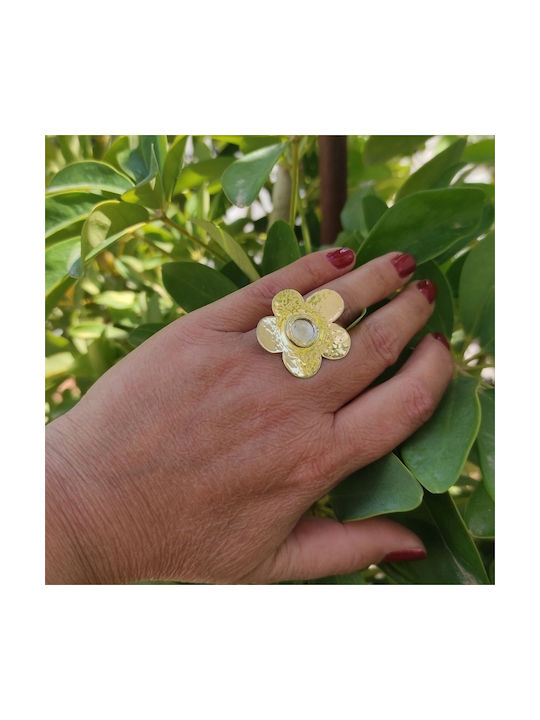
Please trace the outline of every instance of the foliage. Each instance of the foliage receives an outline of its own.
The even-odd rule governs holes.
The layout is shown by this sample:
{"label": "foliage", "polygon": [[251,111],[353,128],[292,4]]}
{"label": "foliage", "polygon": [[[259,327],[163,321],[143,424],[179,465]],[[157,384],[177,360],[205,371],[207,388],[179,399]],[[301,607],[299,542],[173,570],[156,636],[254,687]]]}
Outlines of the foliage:
{"label": "foliage", "polygon": [[[46,421],[67,412],[98,377],[133,348],[174,319],[219,298],[320,247],[320,199],[316,137],[224,136],[51,136],[46,138]],[[439,289],[435,313],[423,332],[413,339],[391,373],[400,367],[424,332],[439,331],[450,337],[457,374],[434,417],[399,449],[352,475],[312,508],[314,514],[334,516],[344,521],[385,514],[416,530],[429,549],[426,561],[373,567],[350,576],[324,579],[321,583],[493,583],[494,531],[494,185],[494,140],[486,137],[414,136],[349,136],[348,141],[348,200],[341,214],[343,230],[335,243],[356,249],[359,264],[391,249],[412,253],[420,264],[415,276],[433,278]]]}

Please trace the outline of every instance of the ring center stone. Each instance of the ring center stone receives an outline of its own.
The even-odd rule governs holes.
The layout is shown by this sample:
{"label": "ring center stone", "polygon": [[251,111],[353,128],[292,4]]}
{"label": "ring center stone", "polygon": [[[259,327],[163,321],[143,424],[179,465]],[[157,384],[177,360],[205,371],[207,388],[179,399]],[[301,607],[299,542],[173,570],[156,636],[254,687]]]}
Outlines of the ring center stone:
{"label": "ring center stone", "polygon": [[289,339],[296,345],[300,347],[309,347],[314,343],[317,337],[317,330],[314,324],[307,317],[293,317],[287,322],[286,333]]}

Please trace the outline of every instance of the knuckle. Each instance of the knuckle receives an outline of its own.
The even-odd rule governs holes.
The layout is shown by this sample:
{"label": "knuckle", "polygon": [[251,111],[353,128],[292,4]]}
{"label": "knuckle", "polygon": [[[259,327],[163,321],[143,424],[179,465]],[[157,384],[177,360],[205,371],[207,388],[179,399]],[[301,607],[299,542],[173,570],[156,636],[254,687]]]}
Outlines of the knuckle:
{"label": "knuckle", "polygon": [[326,279],[321,266],[321,258],[315,254],[305,256],[302,260],[304,273],[305,272],[314,288],[319,287]]}
{"label": "knuckle", "polygon": [[408,380],[404,406],[408,418],[415,426],[423,424],[431,417],[436,407],[436,401],[430,388],[426,382],[420,378],[416,377]]}
{"label": "knuckle", "polygon": [[368,325],[364,326],[364,330],[366,334],[366,341],[371,353],[374,355],[376,360],[384,365],[384,367],[388,367],[394,364],[398,360],[400,349],[397,336],[389,326],[377,321],[373,321]]}

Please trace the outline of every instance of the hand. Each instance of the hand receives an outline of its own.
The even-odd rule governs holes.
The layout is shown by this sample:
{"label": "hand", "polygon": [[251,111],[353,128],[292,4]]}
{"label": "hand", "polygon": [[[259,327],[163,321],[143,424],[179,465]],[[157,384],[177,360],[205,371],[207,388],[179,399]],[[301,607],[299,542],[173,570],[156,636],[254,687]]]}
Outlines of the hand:
{"label": "hand", "polygon": [[346,326],[366,307],[386,298],[408,281],[415,266],[412,258],[391,252],[351,272],[355,255],[349,249],[317,252],[167,326],[107,372],[71,411],[47,427],[47,583],[115,583],[149,579],[176,580],[191,583],[254,583],[313,578],[355,571],[398,551],[424,552],[421,540],[407,529],[383,517],[344,524],[329,519],[302,517],[307,509],[348,474],[390,452],[430,417],[452,376],[453,364],[448,348],[433,335],[425,336],[397,375],[368,390],[374,379],[395,362],[409,339],[423,327],[433,310],[434,285],[412,284],[351,330],[351,351],[343,360],[325,360],[315,377],[299,380],[286,370],[279,356],[266,353],[257,342],[255,328],[260,318],[271,314],[271,298],[283,288],[294,288],[305,295],[325,286],[337,290],[345,301],[345,311],[338,322]]}

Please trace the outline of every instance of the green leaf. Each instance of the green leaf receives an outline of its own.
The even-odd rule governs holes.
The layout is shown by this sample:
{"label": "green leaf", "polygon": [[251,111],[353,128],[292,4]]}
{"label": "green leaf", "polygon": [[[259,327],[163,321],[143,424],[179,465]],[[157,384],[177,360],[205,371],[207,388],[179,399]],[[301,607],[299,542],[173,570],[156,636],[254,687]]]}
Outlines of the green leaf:
{"label": "green leaf", "polygon": [[163,171],[163,187],[166,200],[170,201],[184,161],[184,154],[188,136],[177,136],[168,151],[164,162]]}
{"label": "green leaf", "polygon": [[135,292],[128,290],[119,291],[107,290],[93,297],[93,302],[109,308],[118,309],[126,309],[132,307],[136,297]]}
{"label": "green leaf", "polygon": [[289,224],[282,220],[278,220],[271,225],[264,247],[264,251],[262,265],[263,274],[268,274],[285,266],[300,258],[300,251],[297,239],[292,229]]}
{"label": "green leaf", "polygon": [[474,537],[483,538],[494,538],[495,534],[495,507],[494,502],[488,493],[483,483],[479,483],[469,499],[464,514],[464,519],[469,530]]}
{"label": "green leaf", "polygon": [[75,259],[80,255],[81,238],[75,237],[57,243],[48,248],[45,253],[45,290],[47,298],[50,294],[68,275],[69,270]]}
{"label": "green leaf", "polygon": [[166,326],[166,323],[147,323],[139,326],[130,333],[127,339],[130,344],[135,347],[143,343],[150,337]]}
{"label": "green leaf", "polygon": [[274,146],[265,147],[248,154],[237,160],[223,173],[222,180],[223,190],[231,202],[240,207],[246,207],[254,201],[273,167],[283,153],[287,143],[280,143]]}
{"label": "green leaf", "polygon": [[494,274],[495,252],[494,234],[492,231],[469,252],[461,273],[459,288],[459,302],[461,318],[466,332],[470,338],[477,338],[485,351],[489,352],[493,351],[494,331]]}
{"label": "green leaf", "polygon": [[200,219],[193,218],[192,222],[206,231],[210,236],[226,253],[231,259],[246,275],[252,281],[259,279],[259,275],[246,252],[231,236],[219,227],[210,222]]}
{"label": "green leaf", "polygon": [[365,239],[362,234],[358,231],[341,231],[338,235],[334,244],[335,247],[347,247],[351,249],[356,253],[358,252]]}
{"label": "green leaf", "polygon": [[475,143],[473,143],[467,146],[463,154],[463,160],[469,163],[480,164],[494,164],[495,158],[495,138],[486,138]]}
{"label": "green leaf", "polygon": [[215,158],[187,165],[181,170],[174,188],[173,195],[177,195],[189,189],[194,189],[205,182],[209,183],[209,191],[214,186],[220,187],[220,180],[224,171],[234,162],[234,157],[224,156],[220,156]]}
{"label": "green leaf", "polygon": [[83,161],[71,164],[59,171],[51,181],[47,190],[49,194],[74,190],[102,190],[117,194],[121,194],[134,185],[127,176],[120,173],[111,166],[99,161]]}
{"label": "green leaf", "polygon": [[69,374],[74,368],[75,363],[73,355],[69,352],[59,352],[50,356],[45,359],[45,376],[46,380],[60,377]]}
{"label": "green leaf", "polygon": [[411,253],[419,265],[437,256],[474,228],[480,219],[484,202],[484,193],[479,190],[460,188],[448,188],[422,191],[404,198],[388,209],[370,232],[357,257],[357,265],[390,251],[396,250]]}
{"label": "green leaf", "polygon": [[[462,250],[489,231],[493,224],[494,218],[494,206],[492,202],[486,201],[483,207],[481,216],[477,224],[471,232],[462,237],[448,249],[436,257],[436,259],[439,265],[443,265],[448,260],[452,258]],[[471,185],[465,185],[467,189]]]}
{"label": "green leaf", "polygon": [[495,496],[495,390],[481,390],[479,393],[479,398],[481,409],[481,422],[478,434],[477,443],[480,466],[482,472],[484,485],[493,500]]}
{"label": "green leaf", "polygon": [[480,421],[480,407],[477,395],[478,379],[460,375],[452,381],[432,418],[401,446],[401,452],[404,462],[419,482],[432,493],[442,493],[454,484],[459,477],[464,464],[478,432]]}
{"label": "green leaf", "polygon": [[45,203],[45,237],[47,238],[51,236],[55,233],[81,220],[86,218],[91,209],[97,204],[103,201],[103,197],[95,194],[75,192],[55,195],[46,198]]}
{"label": "green leaf", "polygon": [[269,145],[273,145],[280,142],[281,138],[278,136],[263,135],[265,136],[249,135],[243,136],[211,136],[215,139],[219,141],[238,145],[239,149],[244,153],[249,153]]}
{"label": "green leaf", "polygon": [[411,280],[429,279],[434,282],[438,290],[433,313],[421,332],[422,336],[430,332],[441,332],[445,337],[450,338],[452,334],[454,325],[454,316],[452,291],[448,281],[437,264],[433,261],[429,261],[418,266]]}
{"label": "green leaf", "polygon": [[422,166],[408,178],[398,191],[396,195],[396,201],[408,195],[431,188],[449,168],[455,165],[459,160],[462,154],[466,144],[466,138],[462,137]]}
{"label": "green leaf", "polygon": [[208,266],[193,262],[175,262],[162,265],[162,276],[164,286],[177,303],[188,313],[213,302],[233,292],[237,289],[236,285],[229,279],[216,270]]}
{"label": "green leaf", "polygon": [[397,515],[394,519],[414,532],[422,539],[427,551],[427,556],[424,560],[406,563],[382,564],[381,568],[400,583],[445,585],[446,584],[489,584],[489,580],[477,549],[452,499],[448,493],[437,495],[425,493],[422,505],[409,513]]}
{"label": "green leaf", "polygon": [[398,156],[408,156],[421,147],[430,136],[419,136],[407,135],[403,136],[395,135],[386,136],[380,135],[369,137],[364,148],[363,160],[366,165],[377,165]]}
{"label": "green leaf", "polygon": [[374,194],[371,186],[364,185],[349,197],[341,213],[341,222],[345,231],[357,231],[366,236],[382,216],[388,209],[386,203]]}
{"label": "green leaf", "polygon": [[121,199],[125,202],[139,204],[152,209],[160,208],[164,203],[164,196],[162,184],[159,172],[158,162],[153,147],[150,150],[149,170],[147,176],[144,178],[134,187],[122,194]]}
{"label": "green leaf", "polygon": [[82,250],[81,254],[85,262],[91,259],[122,236],[137,229],[147,223],[149,218],[147,210],[140,206],[115,200],[104,202],[96,206],[89,216],[83,227],[82,234]]}
{"label": "green leaf", "polygon": [[337,517],[342,522],[362,519],[393,512],[400,512],[410,510],[419,506],[422,501],[423,491],[421,486],[398,458],[391,452],[379,460],[355,472],[338,485],[331,493],[331,501]]}

